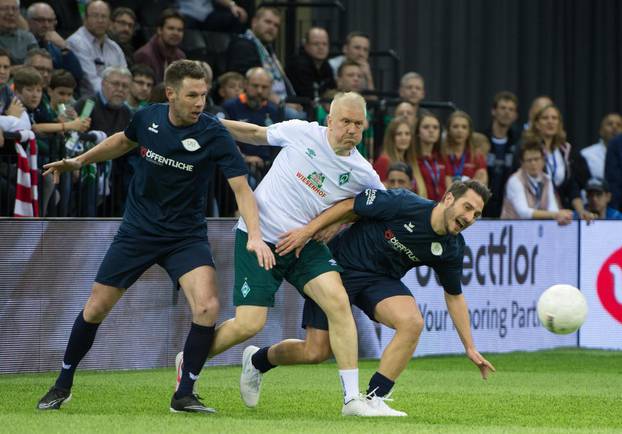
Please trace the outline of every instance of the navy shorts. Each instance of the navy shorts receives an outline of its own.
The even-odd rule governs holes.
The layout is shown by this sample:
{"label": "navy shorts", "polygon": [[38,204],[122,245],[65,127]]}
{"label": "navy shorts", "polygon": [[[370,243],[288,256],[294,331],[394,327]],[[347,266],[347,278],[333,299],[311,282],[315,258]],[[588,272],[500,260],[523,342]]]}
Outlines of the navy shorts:
{"label": "navy shorts", "polygon": [[144,272],[154,264],[158,264],[166,270],[176,288],[180,287],[178,281],[181,276],[194,269],[205,265],[214,267],[214,262],[207,237],[191,237],[184,239],[174,239],[134,234],[120,230],[115,236],[99,268],[95,282],[105,285],[126,289],[130,287]]}
{"label": "navy shorts", "polygon": [[[345,287],[351,304],[356,306],[362,310],[371,320],[378,322],[375,318],[374,313],[376,305],[384,299],[395,296],[412,296],[411,292],[400,280],[384,276],[347,270],[341,273],[341,278]],[[311,298],[306,298],[304,306],[302,324],[303,329],[309,326],[317,329],[328,330],[328,321],[326,315],[318,305]]]}

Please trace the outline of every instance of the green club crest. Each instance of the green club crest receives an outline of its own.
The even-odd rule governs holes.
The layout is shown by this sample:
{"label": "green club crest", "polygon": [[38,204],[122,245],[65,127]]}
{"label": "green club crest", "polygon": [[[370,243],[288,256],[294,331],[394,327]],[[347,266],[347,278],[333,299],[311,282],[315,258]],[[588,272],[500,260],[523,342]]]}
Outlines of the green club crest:
{"label": "green club crest", "polygon": [[338,183],[339,181],[339,186],[341,186],[349,182],[350,174],[350,172],[348,172],[340,175],[339,178]]}
{"label": "green club crest", "polygon": [[317,155],[316,153],[313,149],[309,148],[308,147],[305,153],[311,158],[317,157],[315,156]]}

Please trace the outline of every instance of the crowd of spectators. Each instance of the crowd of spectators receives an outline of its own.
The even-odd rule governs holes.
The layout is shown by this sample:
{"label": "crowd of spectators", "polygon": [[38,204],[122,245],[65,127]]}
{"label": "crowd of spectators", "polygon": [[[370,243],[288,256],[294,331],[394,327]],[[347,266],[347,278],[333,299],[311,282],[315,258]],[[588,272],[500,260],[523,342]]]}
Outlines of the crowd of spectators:
{"label": "crowd of spectators", "polygon": [[[387,188],[406,188],[432,200],[439,200],[453,180],[472,178],[488,185],[493,194],[483,216],[493,218],[552,219],[563,225],[575,219],[622,219],[622,116],[617,113],[604,113],[596,144],[569,144],[561,111],[552,99],[544,94],[531,101],[527,123],[519,124],[519,99],[509,90],[501,90],[491,99],[490,122],[477,132],[469,113],[458,110],[446,114],[424,109],[426,94],[424,77],[415,71],[403,73],[397,89],[376,89],[370,37],[361,31],[351,31],[331,58],[331,36],[325,28],[314,26],[306,30],[298,53],[281,60],[274,48],[284,18],[278,8],[261,7],[251,16],[232,0],[170,0],[152,24],[141,23],[134,10],[123,6],[113,8],[104,1],[66,1],[61,12],[54,2],[30,2],[22,9],[18,0],[0,0],[0,216],[13,216],[18,186],[18,147],[36,149],[38,184],[39,216],[118,216],[123,213],[125,197],[138,152],[110,162],[95,164],[63,177],[58,185],[40,176],[43,164],[83,152],[111,134],[125,129],[136,111],[149,104],[166,102],[163,74],[170,62],[188,57],[201,62],[209,73],[210,94],[204,111],[218,117],[266,125],[290,119],[306,119],[325,124],[329,102],[337,92],[358,91],[369,100],[368,125],[358,151],[370,161]],[[190,31],[227,33],[228,46],[212,64],[184,48],[184,33]],[[250,185],[255,187],[269,169],[279,150],[238,144],[250,171]],[[220,175],[213,176],[206,216],[230,216],[237,210]],[[395,94],[399,100],[387,111],[375,113],[379,93]],[[64,22],[60,32],[58,27],[58,14],[82,18],[81,26],[76,20]]]}

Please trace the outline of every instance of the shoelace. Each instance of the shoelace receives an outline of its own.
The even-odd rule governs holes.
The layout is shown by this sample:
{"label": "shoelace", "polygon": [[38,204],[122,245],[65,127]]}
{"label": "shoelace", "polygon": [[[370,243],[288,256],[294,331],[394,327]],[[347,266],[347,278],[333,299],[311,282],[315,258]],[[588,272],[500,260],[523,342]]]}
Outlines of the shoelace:
{"label": "shoelace", "polygon": [[383,401],[388,401],[390,402],[394,400],[390,397],[392,393],[392,391],[388,394],[385,396],[379,396],[375,394],[377,388],[374,388],[369,394],[365,395],[365,399],[371,400],[376,399]]}

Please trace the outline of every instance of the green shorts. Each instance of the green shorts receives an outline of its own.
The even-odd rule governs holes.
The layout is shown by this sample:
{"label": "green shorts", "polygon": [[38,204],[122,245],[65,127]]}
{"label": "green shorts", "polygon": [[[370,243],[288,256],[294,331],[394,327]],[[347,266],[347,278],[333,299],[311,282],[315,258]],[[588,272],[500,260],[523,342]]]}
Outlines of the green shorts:
{"label": "green shorts", "polygon": [[[307,282],[322,274],[332,271],[341,272],[343,271],[333,258],[331,252],[325,244],[312,240],[308,242],[302,250],[298,259],[295,255],[295,251],[285,256],[280,256],[275,252],[276,264],[272,269],[268,271],[259,266],[256,255],[252,252],[247,251],[246,247],[248,236],[246,232],[238,229],[236,233],[235,244],[235,281],[233,294],[234,306],[240,306],[244,305],[274,307],[274,297],[284,278],[291,284],[304,296],[303,289]],[[275,251],[275,246],[268,243],[272,251]]]}

